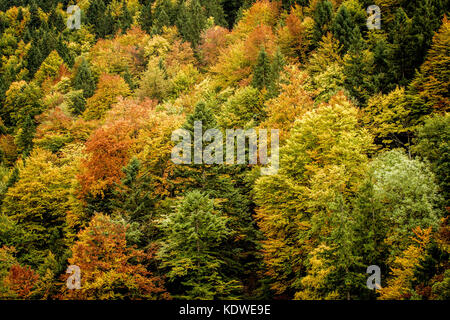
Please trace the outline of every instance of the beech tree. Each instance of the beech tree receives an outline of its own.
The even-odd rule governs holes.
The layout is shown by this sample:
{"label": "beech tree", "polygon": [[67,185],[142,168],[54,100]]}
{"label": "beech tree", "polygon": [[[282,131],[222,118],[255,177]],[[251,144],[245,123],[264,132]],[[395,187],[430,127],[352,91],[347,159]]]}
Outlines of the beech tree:
{"label": "beech tree", "polygon": [[[153,251],[146,252],[127,246],[126,235],[127,226],[102,214],[96,214],[86,229],[81,231],[78,236],[79,240],[71,247],[72,255],[68,262],[79,267],[82,273],[82,285],[80,290],[69,290],[63,286],[62,297],[66,299],[97,299],[101,300],[122,299],[156,299],[169,297],[165,291],[163,279],[155,275],[146,268],[146,264],[153,259]],[[65,279],[69,275],[64,275]]]}

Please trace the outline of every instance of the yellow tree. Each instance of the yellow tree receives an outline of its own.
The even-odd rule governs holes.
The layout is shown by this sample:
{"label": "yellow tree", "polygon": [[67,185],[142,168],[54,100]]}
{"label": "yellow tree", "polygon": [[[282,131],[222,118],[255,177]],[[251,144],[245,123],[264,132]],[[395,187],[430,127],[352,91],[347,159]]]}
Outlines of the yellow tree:
{"label": "yellow tree", "polygon": [[415,243],[402,252],[400,256],[396,257],[391,268],[391,277],[387,282],[387,286],[381,289],[380,290],[380,295],[379,299],[384,300],[401,300],[410,298],[414,291],[412,287],[412,283],[415,279],[414,273],[416,268],[423,259],[425,251],[430,239],[432,228],[422,229],[420,227],[416,227],[413,231],[415,235],[412,239]]}
{"label": "yellow tree", "polygon": [[94,95],[87,100],[87,104],[86,109],[83,115],[86,120],[101,119],[104,115],[111,107],[111,106],[117,102],[119,96],[125,97],[130,94],[130,90],[128,85],[123,78],[117,75],[112,75],[104,74],[100,76],[100,77],[97,89]]}
{"label": "yellow tree", "polygon": [[327,218],[334,214],[330,206],[336,194],[340,194],[345,199],[355,192],[364,174],[368,154],[372,147],[372,139],[366,130],[360,127],[358,111],[342,94],[332,98],[329,104],[325,104],[307,113],[295,123],[285,145],[280,151],[280,168],[277,174],[258,178],[255,187],[255,198],[258,224],[267,239],[263,242],[264,260],[268,268],[267,274],[275,280],[272,287],[278,294],[293,294],[303,288],[300,279],[305,270],[305,265],[308,259],[307,254],[317,246],[321,236],[329,234],[331,230]]}

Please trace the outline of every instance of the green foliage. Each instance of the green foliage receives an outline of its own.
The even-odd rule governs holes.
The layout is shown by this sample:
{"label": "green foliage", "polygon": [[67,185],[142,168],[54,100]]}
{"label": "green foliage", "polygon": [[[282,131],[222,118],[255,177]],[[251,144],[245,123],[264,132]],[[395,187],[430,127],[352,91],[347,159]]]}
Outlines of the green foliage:
{"label": "green foliage", "polygon": [[39,266],[49,249],[60,258],[66,249],[67,238],[65,238],[67,230],[66,215],[70,208],[72,178],[70,174],[70,165],[59,165],[56,157],[47,151],[37,149],[32,152],[26,163],[20,165],[18,181],[6,192],[1,211],[18,226],[20,233],[12,241],[20,256],[20,260],[34,266]]}
{"label": "green foliage", "polygon": [[204,9],[201,5],[200,0],[191,0],[187,5],[183,1],[180,6],[177,20],[177,26],[181,34],[185,40],[190,42],[194,48],[199,44],[201,34],[204,29],[206,29],[206,23],[207,17]]}
{"label": "green foliage", "polygon": [[328,0],[321,0],[316,2],[316,6],[314,7],[313,16],[314,21],[313,38],[313,43],[315,48],[319,42],[326,33],[331,30],[330,24],[333,20],[333,10],[332,3]]}
{"label": "green foliage", "polygon": [[[449,43],[448,0],[357,0],[172,0],[0,1],[0,298],[11,299],[184,299],[448,299],[449,285],[449,137]],[[176,141],[170,141],[175,129],[186,129],[190,136],[191,157],[198,146],[193,143],[195,121],[202,121],[203,130],[217,129],[211,140],[201,142],[202,151],[226,150],[225,129],[279,129],[280,156],[279,169],[271,175],[261,175],[260,164],[177,164],[170,159]],[[69,263],[82,268],[82,290],[68,290],[64,284]],[[368,265],[379,265],[382,271],[382,289],[374,291],[366,287]],[[76,3],[81,9],[81,29],[67,29],[65,8]],[[381,8],[381,30],[367,30],[367,6],[375,4]]]}
{"label": "green foliage", "polygon": [[413,147],[413,151],[420,156],[420,157],[429,161],[439,183],[446,202],[446,206],[449,207],[450,195],[450,147],[449,143],[450,139],[450,116],[447,112],[445,115],[435,115],[428,118],[423,126],[418,128],[416,144]]}
{"label": "green foliage", "polygon": [[75,90],[83,90],[83,97],[86,99],[90,98],[94,94],[96,87],[96,81],[92,73],[88,62],[82,57],[81,62],[76,71],[75,76],[73,80],[73,86]]}
{"label": "green foliage", "polygon": [[235,292],[241,289],[241,285],[236,280],[228,280],[223,274],[223,270],[226,266],[223,258],[221,246],[229,235],[230,231],[227,226],[227,219],[218,212],[214,211],[214,201],[197,190],[186,194],[185,198],[180,201],[174,212],[167,215],[161,222],[161,227],[165,235],[158,256],[162,261],[162,267],[168,268],[167,277],[170,281],[178,281],[184,290],[177,294],[180,298],[189,299],[196,299],[233,298]]}

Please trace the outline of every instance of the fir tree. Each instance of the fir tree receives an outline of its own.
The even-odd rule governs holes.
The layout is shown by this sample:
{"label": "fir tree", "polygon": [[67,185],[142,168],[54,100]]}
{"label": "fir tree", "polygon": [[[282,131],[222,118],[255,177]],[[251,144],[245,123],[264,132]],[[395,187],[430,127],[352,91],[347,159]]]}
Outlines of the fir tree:
{"label": "fir tree", "polygon": [[152,29],[153,21],[153,15],[151,6],[151,2],[143,5],[139,16],[139,23],[143,30],[150,34]]}
{"label": "fir tree", "polygon": [[198,45],[202,31],[205,29],[207,20],[204,9],[201,5],[199,0],[194,0],[190,2],[189,6],[186,6],[183,2],[180,6],[177,22],[177,26],[180,32],[184,39],[190,42],[194,48]]}
{"label": "fir tree", "polygon": [[334,19],[333,24],[333,28],[332,26],[334,36],[339,42],[342,46],[344,54],[348,50],[355,36],[354,31],[355,33],[355,28],[359,28],[355,24],[353,20],[345,6],[341,5]]}
{"label": "fir tree", "polygon": [[77,70],[73,81],[73,85],[75,90],[83,90],[83,95],[85,99],[90,98],[94,94],[96,87],[96,82],[92,73],[90,69],[89,64],[83,57]]}
{"label": "fir tree", "polygon": [[331,2],[328,0],[321,0],[317,2],[317,3],[314,9],[313,14],[314,25],[313,32],[313,46],[316,47],[322,38],[330,29],[330,25],[333,20],[333,10]]}
{"label": "fir tree", "polygon": [[169,269],[165,276],[171,281],[181,285],[175,293],[179,298],[192,299],[221,299],[231,298],[242,288],[238,281],[228,279],[224,274],[225,262],[222,244],[231,233],[227,226],[227,219],[219,213],[214,212],[214,205],[212,199],[198,191],[193,191],[186,194],[185,198],[181,200],[173,213],[168,214],[162,222],[161,227],[165,235],[158,256],[162,261],[162,267]]}
{"label": "fir tree", "polygon": [[35,130],[35,126],[30,116],[28,115],[27,115],[24,122],[23,123],[16,136],[15,143],[18,148],[19,152],[21,152],[23,156],[23,157],[27,157],[30,153],[33,147],[33,139]]}
{"label": "fir tree", "polygon": [[253,73],[252,86],[260,90],[270,87],[272,83],[273,76],[270,59],[263,46],[260,51],[258,57],[256,65]]}

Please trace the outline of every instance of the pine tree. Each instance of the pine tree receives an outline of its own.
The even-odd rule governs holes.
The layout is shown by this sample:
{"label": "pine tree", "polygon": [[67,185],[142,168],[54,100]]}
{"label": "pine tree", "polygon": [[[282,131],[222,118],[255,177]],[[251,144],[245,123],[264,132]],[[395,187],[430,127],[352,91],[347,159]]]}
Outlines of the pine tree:
{"label": "pine tree", "polygon": [[154,17],[155,17],[152,29],[152,33],[161,33],[164,26],[168,26],[172,25],[173,20],[172,19],[172,13],[173,9],[170,0],[160,0],[155,7]]}
{"label": "pine tree", "polygon": [[157,239],[158,233],[156,222],[156,212],[155,205],[158,200],[155,196],[151,179],[147,173],[142,172],[142,162],[134,157],[129,162],[127,166],[123,168],[125,176],[122,180],[122,184],[113,192],[114,196],[113,205],[122,215],[130,225],[137,225],[141,235],[137,240],[138,247],[143,247],[147,246]]}
{"label": "pine tree", "polygon": [[33,147],[33,139],[35,131],[35,127],[34,123],[31,118],[30,115],[27,115],[24,122],[23,123],[16,136],[15,143],[18,148],[18,151],[21,152],[23,157],[27,157],[30,153]]}
{"label": "pine tree", "polygon": [[264,47],[262,47],[258,55],[257,63],[256,63],[253,74],[252,85],[256,89],[261,90],[264,88],[268,89],[267,88],[271,86],[273,82],[273,75],[272,71],[270,58],[266,52]]}
{"label": "pine tree", "polygon": [[184,2],[180,5],[177,22],[177,26],[181,34],[185,40],[190,42],[194,48],[199,44],[201,34],[206,27],[207,17],[204,9],[201,5],[199,0],[192,0],[187,7]]}
{"label": "pine tree", "polygon": [[[257,248],[257,240],[261,234],[256,230],[251,211],[251,204],[249,198],[250,191],[243,180],[245,165],[228,166],[223,164],[203,164],[176,166],[173,178],[177,181],[176,193],[184,193],[194,190],[201,190],[210,198],[226,200],[219,203],[218,207],[229,219],[228,225],[232,233],[224,245],[223,255],[228,264],[228,275],[234,279],[241,279],[247,281],[254,278],[259,267],[258,263],[260,258]],[[196,121],[201,121],[203,134],[206,130],[217,128],[217,123],[211,110],[205,103],[201,102],[196,105],[194,113],[188,116],[183,128],[189,131],[192,138],[194,137],[194,125]],[[202,141],[202,151],[211,143]],[[218,141],[217,144],[221,144],[225,153],[225,141]],[[194,151],[194,146],[192,142],[190,148]],[[193,161],[194,152],[190,153]]]}
{"label": "pine tree", "polygon": [[334,18],[333,25],[332,27],[334,36],[339,42],[342,46],[343,52],[344,53],[348,50],[355,36],[355,29],[359,27],[356,26],[345,5],[341,5]]}
{"label": "pine tree", "polygon": [[153,19],[153,15],[151,6],[151,2],[143,5],[139,16],[139,23],[142,28],[146,33],[150,34],[152,29],[152,26],[154,22]]}
{"label": "pine tree", "polygon": [[280,77],[286,62],[280,50],[277,50],[274,56],[273,60],[271,64],[271,83],[269,87],[269,97],[273,97],[278,96],[280,88]]}
{"label": "pine tree", "polygon": [[129,10],[126,2],[123,2],[122,7],[121,14],[119,17],[119,24],[120,28],[122,31],[122,33],[126,33],[126,31],[130,28],[132,23],[133,23],[133,18]]}
{"label": "pine tree", "polygon": [[235,280],[229,280],[224,274],[224,269],[226,264],[224,260],[223,245],[230,232],[227,226],[228,219],[222,216],[220,212],[214,212],[214,201],[207,196],[198,191],[191,191],[179,203],[174,212],[167,215],[161,223],[161,228],[165,234],[158,255],[162,262],[162,267],[168,270],[166,274],[169,281],[179,284],[182,290],[176,290],[175,295],[181,298],[190,299],[222,299],[231,298],[241,289],[241,285]]}
{"label": "pine tree", "polygon": [[82,58],[81,62],[77,69],[73,82],[73,86],[75,90],[83,90],[83,95],[85,99],[90,98],[94,93],[96,89],[96,82],[92,73],[90,69],[89,64],[86,59]]}
{"label": "pine tree", "polygon": [[327,32],[330,31],[330,25],[333,20],[333,10],[331,2],[328,0],[321,0],[317,2],[313,12],[314,25],[313,32],[313,47],[317,47],[318,43]]}

